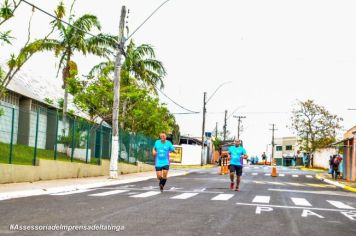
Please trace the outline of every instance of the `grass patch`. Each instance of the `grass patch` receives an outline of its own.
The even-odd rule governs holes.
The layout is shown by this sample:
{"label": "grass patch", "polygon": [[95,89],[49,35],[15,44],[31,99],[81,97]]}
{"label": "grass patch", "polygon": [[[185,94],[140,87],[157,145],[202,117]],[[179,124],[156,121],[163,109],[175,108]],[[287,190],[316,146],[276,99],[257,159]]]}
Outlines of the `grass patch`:
{"label": "grass patch", "polygon": [[[28,165],[32,165],[33,163],[34,152],[34,148],[28,146],[17,144],[13,146],[12,164]],[[4,163],[8,164],[9,162],[10,144],[0,143],[0,163]],[[38,149],[37,150],[37,159],[54,160],[54,150]],[[69,156],[68,158],[65,154],[57,152],[57,159],[58,161],[62,161],[71,162],[71,160]],[[92,157],[90,163],[91,164],[98,164],[98,159]],[[85,161],[84,161],[73,159],[74,164],[75,163],[85,163]]]}

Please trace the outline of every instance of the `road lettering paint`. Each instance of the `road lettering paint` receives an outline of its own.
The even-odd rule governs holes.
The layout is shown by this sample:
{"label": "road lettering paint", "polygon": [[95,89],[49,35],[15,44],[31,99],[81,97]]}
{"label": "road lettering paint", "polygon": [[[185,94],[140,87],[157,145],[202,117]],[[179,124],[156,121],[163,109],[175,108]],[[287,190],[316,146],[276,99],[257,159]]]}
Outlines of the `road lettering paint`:
{"label": "road lettering paint", "polygon": [[313,176],[311,175],[306,175],[306,178],[313,178]]}
{"label": "road lettering paint", "polygon": [[259,184],[265,184],[265,182],[263,181],[253,181],[254,183]]}
{"label": "road lettering paint", "polygon": [[317,216],[319,218],[324,218],[324,217],[320,215],[309,210],[305,210],[307,209],[303,210],[302,215],[300,216],[304,217],[313,216]]}
{"label": "road lettering paint", "polygon": [[152,196],[160,194],[160,192],[158,191],[149,191],[147,192],[135,195],[130,196],[130,197],[139,198],[143,198]]}
{"label": "road lettering paint", "polygon": [[218,195],[211,199],[211,200],[220,201],[226,201],[228,200],[234,196],[234,194],[220,194]]}
{"label": "road lettering paint", "polygon": [[284,177],[286,175],[284,174],[279,174],[280,177]]}
{"label": "road lettering paint", "polygon": [[263,175],[267,176],[270,176],[272,174],[269,173],[267,173]]}
{"label": "road lettering paint", "polygon": [[252,173],[253,176],[257,176],[259,174],[257,173]]}
{"label": "road lettering paint", "polygon": [[78,190],[66,192],[51,194],[49,195],[56,196],[61,196],[74,194],[87,192],[96,190],[94,189],[81,189],[83,190]]}
{"label": "road lettering paint", "polygon": [[252,202],[259,203],[269,203],[270,199],[270,196],[255,196],[255,197],[252,201]]}
{"label": "road lettering paint", "polygon": [[305,190],[287,189],[277,189],[269,188],[268,191],[286,192],[299,193],[317,194],[322,195],[329,195],[340,196],[344,196],[356,198],[356,195],[353,193],[345,192],[327,191],[311,191]]}
{"label": "road lettering paint", "polygon": [[[276,205],[265,204],[249,203],[243,203],[237,202],[236,205],[253,206],[269,207],[276,208],[294,209],[304,209],[317,211],[321,211],[338,212],[345,212],[345,210],[337,209],[322,208],[304,207],[294,206]],[[354,212],[355,213],[356,215],[356,212]]]}
{"label": "road lettering paint", "polygon": [[295,178],[300,176],[297,175],[292,175],[292,177],[294,177]]}
{"label": "road lettering paint", "polygon": [[304,198],[294,198],[292,197],[291,199],[295,205],[300,206],[313,206]]}
{"label": "road lettering paint", "polygon": [[351,209],[349,210],[356,209],[339,201],[326,200],[328,201],[326,202],[328,202],[332,205],[340,209]]}
{"label": "road lettering paint", "polygon": [[349,219],[353,221],[356,221],[356,211],[351,211],[349,212],[341,212],[341,214],[342,214],[348,218]]}
{"label": "road lettering paint", "polygon": [[114,191],[100,192],[102,193],[90,194],[89,196],[99,197],[104,196],[114,195],[117,194],[131,191],[129,190],[112,190]]}
{"label": "road lettering paint", "polygon": [[186,199],[190,198],[199,194],[200,193],[182,193],[184,194],[180,194],[173,197],[170,198],[172,199]]}
{"label": "road lettering paint", "polygon": [[259,214],[261,214],[262,211],[266,212],[270,212],[273,211],[273,208],[269,207],[259,206],[256,207],[256,212],[254,213]]}

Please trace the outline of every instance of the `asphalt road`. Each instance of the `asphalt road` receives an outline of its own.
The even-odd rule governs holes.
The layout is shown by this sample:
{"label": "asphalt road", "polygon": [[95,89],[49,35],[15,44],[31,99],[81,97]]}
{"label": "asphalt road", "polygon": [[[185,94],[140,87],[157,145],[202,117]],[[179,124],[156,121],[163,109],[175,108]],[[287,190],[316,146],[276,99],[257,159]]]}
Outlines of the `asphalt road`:
{"label": "asphalt road", "polygon": [[[229,190],[229,177],[218,175],[218,168],[193,170],[189,175],[169,178],[164,192],[160,193],[157,186],[157,181],[153,179],[136,183],[84,190],[80,192],[63,192],[62,194],[37,196],[0,201],[0,235],[145,235],[320,235],[327,236],[356,235],[356,194],[347,192],[315,179],[314,172],[307,172],[283,167],[277,171],[281,176],[274,178],[270,176],[270,167],[256,166],[247,166],[244,170],[240,187],[241,191],[237,192]],[[14,227],[27,226],[31,227],[50,226],[72,226],[83,227],[96,226],[113,226],[114,230],[104,231],[67,230],[47,231],[20,231],[10,230],[10,225]]]}

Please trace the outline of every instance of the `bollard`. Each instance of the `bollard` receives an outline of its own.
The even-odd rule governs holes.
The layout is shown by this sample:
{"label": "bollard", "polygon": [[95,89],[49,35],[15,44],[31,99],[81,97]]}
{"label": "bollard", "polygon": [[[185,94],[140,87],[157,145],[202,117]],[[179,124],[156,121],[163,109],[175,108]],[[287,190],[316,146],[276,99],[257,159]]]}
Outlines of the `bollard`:
{"label": "bollard", "polygon": [[273,158],[272,167],[272,171],[271,176],[273,177],[277,177],[276,162],[275,158],[274,160]]}

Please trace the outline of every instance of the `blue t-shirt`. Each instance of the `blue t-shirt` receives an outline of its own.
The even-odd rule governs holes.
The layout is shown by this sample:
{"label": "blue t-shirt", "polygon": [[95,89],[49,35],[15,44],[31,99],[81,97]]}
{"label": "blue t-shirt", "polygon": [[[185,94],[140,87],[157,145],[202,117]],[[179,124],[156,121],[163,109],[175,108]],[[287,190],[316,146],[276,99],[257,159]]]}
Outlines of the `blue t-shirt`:
{"label": "blue t-shirt", "polygon": [[231,157],[230,163],[231,165],[235,165],[242,166],[243,164],[243,160],[242,155],[246,155],[246,150],[241,146],[237,147],[235,146],[231,146],[228,151]]}
{"label": "blue t-shirt", "polygon": [[158,167],[162,167],[170,164],[169,159],[169,153],[175,150],[172,144],[169,140],[166,140],[165,143],[162,143],[161,140],[157,140],[155,143],[154,147],[157,153],[156,155],[155,162],[155,166]]}

